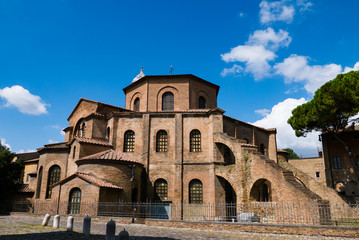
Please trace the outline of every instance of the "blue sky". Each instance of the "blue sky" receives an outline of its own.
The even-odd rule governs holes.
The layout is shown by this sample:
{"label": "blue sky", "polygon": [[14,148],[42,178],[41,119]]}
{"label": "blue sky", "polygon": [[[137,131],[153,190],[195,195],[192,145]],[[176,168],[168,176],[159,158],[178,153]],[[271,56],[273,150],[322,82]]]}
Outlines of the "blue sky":
{"label": "blue sky", "polygon": [[139,72],[142,64],[146,75],[169,74],[170,66],[174,65],[174,74],[193,74],[221,86],[217,103],[229,116],[265,127],[278,129],[277,139],[279,148],[291,147],[304,156],[315,155],[319,144],[317,134],[311,134],[306,138],[296,138],[286,121],[294,107],[311,99],[315,90],[325,82],[332,79],[340,73],[359,69],[359,33],[357,29],[359,1],[349,0],[337,1],[331,0],[231,1],[135,1],[53,0],[49,1],[3,0],[0,5],[0,140],[16,152],[24,152],[34,150],[45,144],[64,141],[60,130],[68,125],[66,119],[81,97],[125,107],[125,99],[122,89],[128,85]]}

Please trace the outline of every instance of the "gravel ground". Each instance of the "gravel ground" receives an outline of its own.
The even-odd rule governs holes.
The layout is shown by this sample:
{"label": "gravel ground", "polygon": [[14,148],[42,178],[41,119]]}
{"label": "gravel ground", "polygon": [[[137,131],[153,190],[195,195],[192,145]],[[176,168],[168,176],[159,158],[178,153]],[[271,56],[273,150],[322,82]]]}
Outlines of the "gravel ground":
{"label": "gravel ground", "polygon": [[[272,239],[279,240],[306,239],[325,239],[329,240],[340,239],[350,239],[348,238],[328,237],[278,234],[252,233],[236,231],[226,231],[200,230],[184,228],[179,228],[151,226],[140,224],[122,224],[116,223],[116,235],[125,228],[128,232],[131,240],[157,240],[196,239],[200,240],[205,239],[231,240],[235,239],[256,240]],[[52,220],[51,220],[48,227],[42,227],[41,225],[42,219],[38,217],[21,216],[0,216],[0,239],[14,240],[21,239],[25,240],[46,239],[74,239],[78,240],[87,239],[105,239],[106,225],[104,222],[92,222],[91,227],[91,236],[87,237],[82,234],[82,222],[78,221],[75,221],[74,228],[75,232],[66,232],[66,218],[62,217],[60,220],[60,229],[52,229]],[[359,238],[349,238],[352,239],[359,239]]]}

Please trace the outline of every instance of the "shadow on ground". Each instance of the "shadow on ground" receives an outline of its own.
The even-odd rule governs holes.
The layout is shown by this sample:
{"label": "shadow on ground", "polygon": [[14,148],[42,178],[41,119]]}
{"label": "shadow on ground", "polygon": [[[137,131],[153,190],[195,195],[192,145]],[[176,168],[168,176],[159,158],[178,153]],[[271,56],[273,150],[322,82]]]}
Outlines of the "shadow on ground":
{"label": "shadow on ground", "polygon": [[[3,240],[45,240],[49,239],[54,240],[72,240],[70,239],[79,240],[105,240],[105,235],[97,234],[92,234],[88,237],[81,233],[73,232],[59,231],[54,232],[34,233],[19,234],[9,235],[0,235],[0,239]],[[173,238],[161,237],[157,237],[137,236],[133,236],[129,238],[131,239],[129,240],[177,240]],[[118,235],[115,240],[119,239]]]}

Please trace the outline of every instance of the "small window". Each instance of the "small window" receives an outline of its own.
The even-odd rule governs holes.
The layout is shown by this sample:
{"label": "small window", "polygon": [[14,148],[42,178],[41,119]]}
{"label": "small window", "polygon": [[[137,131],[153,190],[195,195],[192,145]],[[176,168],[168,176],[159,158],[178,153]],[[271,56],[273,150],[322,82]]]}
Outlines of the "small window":
{"label": "small window", "polygon": [[334,169],[342,169],[341,160],[339,156],[337,156],[333,158],[334,162]]}
{"label": "small window", "polygon": [[190,134],[190,152],[200,152],[201,150],[201,134],[199,130],[192,130]]}
{"label": "small window", "polygon": [[52,189],[49,187],[60,180],[61,174],[61,168],[57,165],[55,165],[50,168],[48,176],[48,182],[47,187],[46,198],[51,198],[52,193]]}
{"label": "small window", "polygon": [[129,130],[125,132],[124,139],[124,152],[134,152],[135,137],[135,133],[131,130]]}
{"label": "small window", "polygon": [[154,185],[155,187],[155,191],[157,200],[167,200],[168,198],[168,188],[167,181],[163,179],[159,179],[157,180],[156,180]]}
{"label": "small window", "polygon": [[71,190],[69,198],[68,214],[78,214],[80,213],[81,195],[81,190],[79,188],[75,188]]}
{"label": "small window", "polygon": [[40,196],[41,190],[42,179],[43,171],[43,167],[40,167],[40,169],[38,175],[37,187],[36,194],[36,195],[37,200]]}
{"label": "small window", "polygon": [[109,140],[110,136],[110,127],[107,127],[106,132],[106,139]]}
{"label": "small window", "polygon": [[260,147],[260,154],[261,152],[264,156],[265,152],[265,148],[263,144],[261,144]]}
{"label": "small window", "polygon": [[203,202],[203,189],[201,180],[195,179],[189,183],[189,203],[198,204],[202,204]]}
{"label": "small window", "polygon": [[156,152],[167,152],[167,145],[168,141],[167,132],[163,130],[161,130],[157,132],[156,139]]}
{"label": "small window", "polygon": [[162,96],[162,110],[165,111],[173,111],[174,109],[174,97],[173,93],[169,92],[165,92]]}
{"label": "small window", "polygon": [[73,149],[73,154],[72,158],[75,159],[76,151],[76,146],[74,146]]}
{"label": "small window", "polygon": [[82,122],[78,125],[78,130],[77,128],[76,135],[79,137],[85,137],[86,129],[86,125],[84,121],[80,121]]}
{"label": "small window", "polygon": [[316,178],[320,178],[320,172],[315,172],[316,176]]}
{"label": "small window", "polygon": [[200,96],[198,99],[198,108],[201,109],[205,109],[206,107],[206,99],[204,97]]}
{"label": "small window", "polygon": [[30,180],[30,174],[27,174],[26,181],[27,184]]}
{"label": "small window", "polygon": [[140,98],[136,98],[134,101],[134,108],[133,106],[134,111],[140,111]]}

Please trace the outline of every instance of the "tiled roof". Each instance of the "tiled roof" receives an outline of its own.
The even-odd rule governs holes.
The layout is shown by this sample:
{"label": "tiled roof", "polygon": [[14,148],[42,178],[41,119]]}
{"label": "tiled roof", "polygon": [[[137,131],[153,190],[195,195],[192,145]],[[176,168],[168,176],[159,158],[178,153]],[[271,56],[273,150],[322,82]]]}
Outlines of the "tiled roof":
{"label": "tiled roof", "polygon": [[34,160],[38,160],[39,156],[39,153],[37,152],[31,152],[27,153],[22,153],[16,154],[16,155],[18,159],[22,159],[24,162]]}
{"label": "tiled roof", "polygon": [[99,160],[103,159],[104,160],[114,160],[130,162],[141,164],[140,162],[131,159],[126,155],[121,153],[117,153],[113,150],[111,149],[102,152],[87,156],[80,159],[78,160],[88,160],[92,159],[95,160]]}
{"label": "tiled roof", "polygon": [[65,142],[61,142],[63,143],[57,143],[44,145],[44,147],[39,149],[45,149],[43,148],[50,149],[55,149],[68,148],[68,147]]}
{"label": "tiled roof", "polygon": [[114,184],[98,178],[92,175],[84,173],[78,172],[75,173],[64,179],[59,181],[56,183],[50,186],[51,188],[55,186],[63,183],[66,182],[75,177],[78,177],[90,183],[99,187],[113,188],[116,189],[123,189],[123,188]]}
{"label": "tiled roof", "polygon": [[27,193],[36,192],[34,190],[30,188],[28,184],[22,184],[19,190],[17,191],[21,192],[25,192]]}
{"label": "tiled roof", "polygon": [[112,146],[109,142],[102,140],[95,139],[83,138],[79,137],[75,137],[76,140],[81,143],[87,143],[99,145],[108,146]]}

